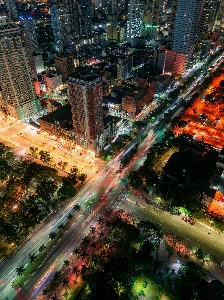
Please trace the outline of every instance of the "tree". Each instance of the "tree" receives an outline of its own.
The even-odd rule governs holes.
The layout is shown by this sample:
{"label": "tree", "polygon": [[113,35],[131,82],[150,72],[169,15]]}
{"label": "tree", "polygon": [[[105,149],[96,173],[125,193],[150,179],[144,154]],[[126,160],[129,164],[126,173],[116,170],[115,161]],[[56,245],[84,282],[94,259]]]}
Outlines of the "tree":
{"label": "tree", "polygon": [[55,239],[56,235],[57,234],[53,231],[52,230],[49,234],[49,238],[51,239]]}
{"label": "tree", "polygon": [[77,178],[77,179],[83,183],[87,177],[87,175],[83,173],[82,173],[78,175]]}
{"label": "tree", "polygon": [[54,280],[58,281],[61,277],[62,276],[60,271],[56,271],[53,278]]}
{"label": "tree", "polygon": [[96,220],[100,223],[98,224],[103,224],[104,221],[102,217],[100,217]]}
{"label": "tree", "polygon": [[112,223],[110,220],[107,220],[106,223],[106,227],[109,228],[111,227]]}
{"label": "tree", "polygon": [[80,254],[80,249],[76,247],[73,251],[73,254]]}
{"label": "tree", "polygon": [[66,267],[68,267],[70,263],[69,260],[64,260],[64,264],[62,264]]}
{"label": "tree", "polygon": [[40,198],[41,197],[44,200],[50,200],[57,188],[57,185],[55,181],[51,179],[47,179],[49,180],[43,180],[37,187],[36,192]]}
{"label": "tree", "polygon": [[60,229],[64,228],[65,225],[62,223],[58,226],[58,229]]}
{"label": "tree", "polygon": [[75,211],[79,211],[81,208],[79,204],[75,204],[73,208]]}
{"label": "tree", "polygon": [[188,262],[187,265],[183,265],[179,270],[175,279],[175,289],[177,294],[181,300],[185,300],[192,299],[192,297],[196,294],[198,290],[197,289],[199,284],[201,280],[202,275],[204,271],[202,267],[199,265],[193,262]]}
{"label": "tree", "polygon": [[138,227],[141,231],[141,233],[145,238],[149,239],[154,245],[156,249],[160,243],[162,236],[162,231],[161,227],[157,224],[153,223],[149,221],[141,221],[138,223]]}
{"label": "tree", "polygon": [[86,236],[82,239],[82,243],[85,245],[87,245],[89,243],[90,239],[90,237]]}
{"label": "tree", "polygon": [[201,250],[200,248],[196,250],[195,254],[198,260],[202,260],[202,262],[204,265],[205,255],[202,249]]}
{"label": "tree", "polygon": [[101,239],[104,235],[105,234],[101,231],[100,230],[99,236]]}
{"label": "tree", "polygon": [[37,257],[35,254],[29,254],[29,258],[31,263],[35,262],[35,261]]}
{"label": "tree", "polygon": [[62,282],[63,286],[68,286],[69,281],[68,280],[67,278],[64,278]]}
{"label": "tree", "polygon": [[90,227],[90,231],[92,235],[93,234],[96,232],[96,228],[94,227]]}
{"label": "tree", "polygon": [[72,219],[73,216],[70,212],[67,217],[68,219]]}
{"label": "tree", "polygon": [[70,171],[71,174],[77,174],[78,172],[78,168],[75,166],[73,166]]}
{"label": "tree", "polygon": [[157,173],[153,170],[148,170],[146,177],[146,183],[148,187],[152,187],[157,185],[158,181],[158,177]]}
{"label": "tree", "polygon": [[20,276],[24,274],[25,272],[25,267],[22,265],[20,265],[20,266],[16,268],[16,272],[18,276]]}
{"label": "tree", "polygon": [[46,163],[47,163],[51,161],[51,157],[49,152],[47,151],[41,150],[39,153],[40,160],[41,160]]}
{"label": "tree", "polygon": [[[96,251],[89,253],[89,257],[85,261],[85,265],[82,267],[81,272],[82,280],[86,282],[90,289],[90,294],[88,295],[88,299],[124,299],[126,298],[133,284],[134,280],[139,272],[143,272],[150,267],[149,266],[153,259],[152,255],[154,250],[154,246],[151,242],[147,240],[148,236],[142,235],[140,230],[137,225],[133,225],[133,218],[124,214],[115,214],[110,221],[112,222],[106,236],[102,236],[101,240]],[[100,290],[99,282],[104,282],[103,290]],[[120,294],[122,290],[122,298]]]}
{"label": "tree", "polygon": [[74,267],[73,268],[73,273],[77,275],[80,271],[79,271],[77,266],[76,266]]}
{"label": "tree", "polygon": [[45,250],[46,248],[46,247],[43,243],[39,248],[39,252],[41,252]]}
{"label": "tree", "polygon": [[138,188],[142,186],[143,182],[139,175],[138,176],[138,172],[136,171],[130,171],[128,178],[129,180],[130,186],[131,184],[134,188]]}
{"label": "tree", "polygon": [[69,177],[63,177],[62,180],[62,185],[59,190],[58,189],[57,195],[60,201],[62,201],[66,199],[74,197],[76,193],[76,189],[74,188],[74,184],[77,182],[74,182],[74,179],[68,176]]}
{"label": "tree", "polygon": [[46,295],[44,296],[48,295],[49,290],[46,288],[45,288],[42,293],[44,294],[42,295]]}
{"label": "tree", "polygon": [[29,150],[31,154],[34,158],[36,158],[38,153],[38,148],[34,147],[30,147]]}

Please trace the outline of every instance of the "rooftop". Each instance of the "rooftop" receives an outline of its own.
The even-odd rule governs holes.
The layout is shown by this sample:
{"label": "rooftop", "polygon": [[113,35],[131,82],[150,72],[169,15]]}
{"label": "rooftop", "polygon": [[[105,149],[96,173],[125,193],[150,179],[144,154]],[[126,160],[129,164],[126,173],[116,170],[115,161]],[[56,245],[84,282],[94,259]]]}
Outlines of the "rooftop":
{"label": "rooftop", "polygon": [[117,104],[121,104],[122,102],[121,98],[119,99],[115,97],[107,96],[105,97],[103,97],[103,103],[106,104],[110,103]]}
{"label": "rooftop", "polygon": [[116,124],[121,121],[121,118],[119,117],[109,115],[103,120],[104,122],[104,127],[108,124],[112,124],[112,123]]}
{"label": "rooftop", "polygon": [[65,105],[51,113],[40,118],[42,120],[48,123],[50,123],[59,126],[64,129],[66,130],[70,130],[73,129],[72,115],[71,110],[70,104],[67,104]]}
{"label": "rooftop", "polygon": [[75,72],[70,75],[69,77],[69,81],[73,79],[79,79],[87,81],[92,81],[99,78],[101,79],[99,75],[95,73],[93,69],[88,67],[78,67],[80,68],[76,68]]}

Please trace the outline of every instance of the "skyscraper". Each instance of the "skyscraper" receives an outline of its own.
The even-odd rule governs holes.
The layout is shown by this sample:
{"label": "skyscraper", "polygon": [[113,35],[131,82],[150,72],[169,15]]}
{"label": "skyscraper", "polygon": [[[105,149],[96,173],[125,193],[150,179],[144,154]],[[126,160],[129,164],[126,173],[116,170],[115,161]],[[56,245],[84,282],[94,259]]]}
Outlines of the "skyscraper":
{"label": "skyscraper", "polygon": [[100,76],[95,74],[91,74],[88,69],[82,69],[74,73],[69,77],[68,86],[68,90],[69,100],[71,107],[74,131],[75,141],[84,148],[93,152],[94,152],[97,157],[103,149],[104,143],[104,135],[103,112],[102,106],[103,100],[102,82]]}
{"label": "skyscraper", "polygon": [[198,41],[197,40],[197,36],[199,28],[200,21],[201,15],[203,10],[204,0],[174,0],[173,4],[172,19],[169,35],[171,42],[172,50],[186,54],[186,65],[189,64],[193,56],[195,45]]}
{"label": "skyscraper", "polygon": [[22,36],[25,46],[28,56],[31,72],[33,78],[37,79],[37,72],[33,56],[33,54],[36,54],[40,52],[39,49],[36,33],[35,26],[33,19],[30,17],[20,17],[20,24],[22,32]]}
{"label": "skyscraper", "polygon": [[72,40],[72,30],[70,18],[71,18],[68,8],[63,4],[59,4],[61,5],[53,5],[50,10],[52,26],[54,39],[54,46],[55,50],[59,52],[63,52],[65,47],[69,45]]}
{"label": "skyscraper", "polygon": [[149,39],[156,39],[157,37],[157,31],[159,20],[160,7],[162,0],[150,0],[152,1],[147,1],[147,4],[145,8],[145,12],[143,22],[144,31],[144,35]]}
{"label": "skyscraper", "polygon": [[28,120],[35,117],[41,110],[39,99],[36,98],[33,81],[31,76],[29,62],[26,50],[23,44],[20,28],[13,23],[11,23],[7,17],[3,16],[0,19],[0,86],[2,90],[3,103],[3,107],[7,110],[9,114],[18,119]]}
{"label": "skyscraper", "polygon": [[71,33],[72,40],[76,41],[79,36],[79,29],[80,25],[78,19],[78,2],[74,0],[59,0],[58,3],[59,4],[63,4],[65,10],[68,15],[69,25],[69,29]]}
{"label": "skyscraper", "polygon": [[138,37],[142,36],[142,26],[143,16],[144,12],[143,7],[140,1],[138,0],[128,0],[128,8],[127,27],[127,40],[128,42],[132,42],[132,40],[134,37]]}
{"label": "skyscraper", "polygon": [[18,14],[15,2],[15,0],[6,0],[5,3],[6,1],[6,5],[8,17],[15,21],[18,19]]}

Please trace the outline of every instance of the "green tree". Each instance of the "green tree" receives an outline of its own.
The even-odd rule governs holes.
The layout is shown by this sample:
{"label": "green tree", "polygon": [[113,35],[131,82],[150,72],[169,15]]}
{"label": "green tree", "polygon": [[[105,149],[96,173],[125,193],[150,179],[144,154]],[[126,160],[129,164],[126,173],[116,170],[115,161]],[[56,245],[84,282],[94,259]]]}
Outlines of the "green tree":
{"label": "green tree", "polygon": [[87,177],[87,175],[83,173],[82,173],[78,175],[77,178],[77,179],[83,183]]}
{"label": "green tree", "polygon": [[49,238],[53,240],[54,239],[56,238],[56,233],[53,231],[52,230],[49,234]]}
{"label": "green tree", "polygon": [[47,163],[51,161],[51,157],[49,152],[47,151],[41,150],[39,153],[40,160],[41,160],[46,163]]}
{"label": "green tree", "polygon": [[129,180],[130,186],[131,184],[134,188],[138,188],[142,186],[143,182],[140,176],[139,176],[137,171],[130,171],[128,178]]}
{"label": "green tree", "polygon": [[61,202],[62,201],[66,199],[74,197],[76,193],[76,189],[74,187],[74,179],[73,179],[69,177],[63,177],[62,180],[62,185],[59,189],[57,193],[58,198]]}
{"label": "green tree", "polygon": [[203,262],[201,263],[204,263],[205,255],[202,249],[200,249],[200,248],[196,250],[195,254],[198,260],[201,261]]}
{"label": "green tree", "polygon": [[35,254],[29,254],[29,258],[31,263],[35,262],[35,261],[37,257]]}
{"label": "green tree", "polygon": [[20,266],[16,268],[16,272],[18,276],[20,276],[24,274],[26,269],[25,268],[23,265],[20,265]]}

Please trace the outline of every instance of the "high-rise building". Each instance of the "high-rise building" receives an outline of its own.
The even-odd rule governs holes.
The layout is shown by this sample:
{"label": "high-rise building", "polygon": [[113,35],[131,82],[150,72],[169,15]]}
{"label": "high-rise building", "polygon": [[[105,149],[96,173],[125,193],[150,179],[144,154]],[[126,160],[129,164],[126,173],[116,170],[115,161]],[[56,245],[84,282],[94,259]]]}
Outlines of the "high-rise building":
{"label": "high-rise building", "polygon": [[160,9],[161,4],[162,0],[150,0],[152,1],[147,1],[147,4],[145,8],[145,12],[143,21],[144,35],[149,39],[156,39],[157,37],[157,33],[159,21]]}
{"label": "high-rise building", "polygon": [[28,56],[30,66],[31,70],[32,77],[36,79],[37,77],[37,72],[33,55],[40,52],[38,44],[37,39],[34,21],[33,20],[31,17],[20,17],[19,19],[22,32],[22,36],[25,46]]}
{"label": "high-rise building", "polygon": [[0,19],[0,86],[2,90],[3,103],[3,107],[7,110],[9,114],[18,119],[28,120],[37,116],[41,109],[40,102],[36,97],[33,80],[32,80],[27,52],[23,44],[20,28],[13,23],[11,23],[7,17],[3,16]]}
{"label": "high-rise building", "polygon": [[216,17],[217,17],[218,9],[220,5],[220,0],[204,0],[203,8],[201,14],[199,21],[198,29],[196,37],[195,50],[196,53],[201,54],[202,57],[206,56],[206,54],[210,54],[205,51],[204,51],[206,47],[204,47],[207,34],[212,31],[215,25]]}
{"label": "high-rise building", "polygon": [[71,34],[71,42],[76,42],[78,41],[80,28],[79,19],[78,2],[74,0],[57,0],[58,4],[62,4],[66,12],[66,14],[68,14],[69,25],[69,29]]}
{"label": "high-rise building", "polygon": [[91,13],[91,9],[92,3],[91,5],[91,0],[78,0],[78,13],[79,31],[79,40],[81,44],[85,43],[85,40],[89,42],[92,37],[92,26]]}
{"label": "high-rise building", "polygon": [[16,6],[15,0],[6,0],[5,3],[6,1],[6,6],[8,17],[15,21],[18,19],[18,14]]}
{"label": "high-rise building", "polygon": [[55,67],[58,74],[62,75],[62,78],[63,82],[67,80],[70,75],[75,71],[74,58],[75,57],[71,54],[65,53],[59,53],[61,54],[57,54],[54,59]]}
{"label": "high-rise building", "polygon": [[196,43],[198,43],[197,36],[199,28],[200,21],[201,15],[203,10],[204,0],[174,0],[173,3],[172,19],[170,27],[169,37],[171,42],[172,50],[186,54],[186,67],[192,59]]}
{"label": "high-rise building", "polygon": [[215,28],[220,29],[223,33],[224,29],[224,0],[221,0],[220,3],[217,15],[215,26]]}
{"label": "high-rise building", "polygon": [[116,2],[115,0],[108,0],[107,3],[107,13],[111,15],[117,14],[116,13],[117,11]]}
{"label": "high-rise building", "polygon": [[61,5],[53,5],[50,10],[52,27],[53,31],[54,41],[54,49],[59,52],[63,52],[66,46],[68,46],[72,41],[72,31],[70,19],[71,16],[70,16],[68,8],[63,4],[59,4]]}
{"label": "high-rise building", "polygon": [[102,81],[100,76],[95,74],[91,74],[88,68],[83,70],[76,72],[69,77],[68,86],[68,92],[69,100],[71,107],[72,116],[73,122],[74,134],[77,144],[90,151],[94,152],[97,157],[103,149],[104,143],[104,134],[103,111],[102,105],[103,101]]}
{"label": "high-rise building", "polygon": [[127,40],[128,42],[132,42],[132,40],[134,37],[138,37],[142,36],[142,25],[144,12],[143,7],[140,1],[138,0],[128,0],[128,8],[127,27]]}
{"label": "high-rise building", "polygon": [[122,81],[127,79],[130,75],[132,71],[133,65],[133,55],[131,54],[129,55],[122,56],[118,58],[117,69],[117,79]]}
{"label": "high-rise building", "polygon": [[161,50],[157,49],[154,51],[153,64],[154,69],[158,74],[165,73],[169,73],[173,75],[181,75],[183,71],[185,60],[185,56],[187,56],[183,53],[179,53],[175,51],[166,49],[167,50]]}

